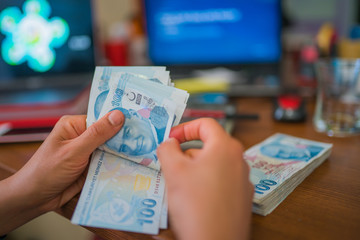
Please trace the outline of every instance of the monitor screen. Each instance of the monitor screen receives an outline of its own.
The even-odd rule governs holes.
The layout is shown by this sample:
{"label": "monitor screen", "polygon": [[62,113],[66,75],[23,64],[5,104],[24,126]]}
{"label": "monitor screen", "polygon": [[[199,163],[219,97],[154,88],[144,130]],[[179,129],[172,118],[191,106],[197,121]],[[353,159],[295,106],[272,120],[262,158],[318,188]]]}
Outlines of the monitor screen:
{"label": "monitor screen", "polygon": [[147,31],[149,42],[149,52],[150,58],[154,64],[220,64],[277,62],[281,54],[280,32],[281,28],[281,15],[280,0],[175,0],[145,0],[145,7]]}
{"label": "monitor screen", "polygon": [[74,73],[89,72],[94,70],[94,60],[92,26],[91,1],[86,0],[2,0],[0,2],[0,80],[2,83],[15,79],[36,76],[44,76],[57,75],[67,73]]}

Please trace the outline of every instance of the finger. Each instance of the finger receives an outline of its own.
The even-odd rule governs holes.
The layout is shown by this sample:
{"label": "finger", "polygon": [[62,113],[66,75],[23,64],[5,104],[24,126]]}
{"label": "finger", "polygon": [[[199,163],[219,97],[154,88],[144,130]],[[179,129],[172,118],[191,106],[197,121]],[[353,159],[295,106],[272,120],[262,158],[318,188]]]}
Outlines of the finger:
{"label": "finger", "polygon": [[165,174],[169,173],[173,173],[177,171],[177,170],[184,161],[185,155],[182,151],[179,143],[176,139],[172,138],[170,138],[164,142],[158,147],[157,151],[157,155],[161,164],[161,167]]}
{"label": "finger", "polygon": [[177,126],[172,129],[169,136],[175,138],[181,143],[193,140],[200,140],[205,143],[208,142],[215,141],[222,138],[226,133],[219,123],[217,123],[214,119],[206,118],[201,118],[196,120],[184,123]]}
{"label": "finger", "polygon": [[74,117],[74,124],[72,124],[73,128],[75,133],[74,138],[80,136],[86,129],[86,115],[78,115]]}
{"label": "finger", "polygon": [[99,146],[116,134],[120,130],[123,125],[124,121],[124,116],[122,112],[118,110],[115,110],[108,113],[103,117],[93,124],[76,139],[74,145],[77,144],[77,148],[79,152],[83,151],[89,154],[95,150]]}
{"label": "finger", "polygon": [[65,115],[61,117],[61,118],[55,125],[53,130],[50,134],[51,137],[59,138],[60,140],[64,140],[71,139],[75,138],[82,134],[86,129],[86,115]]}
{"label": "finger", "polygon": [[191,158],[196,158],[202,151],[201,149],[197,149],[193,148],[194,149],[189,149],[185,151],[185,154]]}

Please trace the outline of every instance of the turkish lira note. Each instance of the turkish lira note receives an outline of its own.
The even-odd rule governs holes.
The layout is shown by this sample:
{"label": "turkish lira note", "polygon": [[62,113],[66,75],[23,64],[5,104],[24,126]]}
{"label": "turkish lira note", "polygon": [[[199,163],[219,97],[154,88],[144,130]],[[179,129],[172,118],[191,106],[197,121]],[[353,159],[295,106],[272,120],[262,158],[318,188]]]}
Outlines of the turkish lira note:
{"label": "turkish lira note", "polygon": [[159,228],[162,229],[167,229],[168,227],[168,210],[167,195],[165,190],[164,195],[163,206],[162,206],[160,222]]}
{"label": "turkish lira note", "polygon": [[95,70],[91,88],[89,101],[88,105],[87,122],[87,126],[89,126],[95,122],[99,117],[102,106],[100,103],[103,103],[107,96],[109,92],[110,88],[109,84],[112,74],[118,72],[125,72],[133,74],[137,76],[145,79],[149,79],[164,84],[168,84],[170,80],[169,72],[165,71],[165,67],[121,67],[101,66],[97,66]]}
{"label": "turkish lira note", "polygon": [[156,155],[156,150],[159,144],[165,140],[168,136],[173,123],[177,105],[168,97],[170,95],[158,90],[158,86],[165,88],[169,91],[174,91],[172,87],[169,87],[155,83],[151,83],[156,87],[149,87],[146,80],[139,80],[136,76],[126,73],[116,73],[111,77],[117,80],[110,80],[115,83],[111,88],[101,110],[100,117],[111,111],[116,109],[121,111],[125,116],[125,121],[121,130],[113,137],[104,144],[100,148],[112,153],[149,167],[160,170],[160,165]]}
{"label": "turkish lira note", "polygon": [[143,233],[152,234],[157,234],[159,230],[160,218],[161,217],[164,192],[164,180],[160,172],[114,155],[100,150],[97,150],[93,153],[86,181],[72,219],[72,223],[87,226],[113,229]]}

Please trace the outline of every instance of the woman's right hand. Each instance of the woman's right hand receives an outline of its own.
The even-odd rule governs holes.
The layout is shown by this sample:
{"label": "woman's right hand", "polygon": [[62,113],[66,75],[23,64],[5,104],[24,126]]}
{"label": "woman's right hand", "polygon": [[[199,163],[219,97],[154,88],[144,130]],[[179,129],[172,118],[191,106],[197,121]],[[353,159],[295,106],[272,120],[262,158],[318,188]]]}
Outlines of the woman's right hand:
{"label": "woman's right hand", "polygon": [[[252,206],[253,186],[249,180],[249,168],[243,157],[243,147],[239,142],[226,133],[223,129],[215,120],[204,118],[185,123],[172,128],[169,139],[159,146],[157,153],[160,160],[166,183],[168,196],[170,220],[174,231],[180,239],[247,239],[249,232]],[[190,149],[183,152],[179,144],[191,140],[201,140],[203,144],[203,149]]]}

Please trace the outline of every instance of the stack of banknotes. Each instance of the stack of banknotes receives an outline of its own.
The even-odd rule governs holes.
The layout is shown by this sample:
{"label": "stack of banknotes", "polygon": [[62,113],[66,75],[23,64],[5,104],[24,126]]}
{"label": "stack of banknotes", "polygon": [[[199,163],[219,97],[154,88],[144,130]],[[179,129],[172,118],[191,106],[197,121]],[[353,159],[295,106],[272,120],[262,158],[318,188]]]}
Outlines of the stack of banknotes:
{"label": "stack of banknotes", "polygon": [[171,82],[169,72],[163,67],[97,67],[95,71],[90,94],[87,116],[87,127],[91,125],[107,113],[116,109],[122,111],[125,116],[125,122],[120,132],[106,142],[95,151],[92,156],[86,181],[71,221],[75,224],[86,226],[106,228],[150,234],[157,234],[160,228],[167,228],[167,206],[165,196],[165,185],[156,151],[159,144],[168,138],[171,127],[179,123],[186,106],[189,95],[186,91],[175,88]]}
{"label": "stack of banknotes", "polygon": [[250,148],[244,153],[244,157],[251,168],[250,179],[255,187],[255,192],[253,200],[253,212],[264,216],[272,212],[299,184],[330,155],[332,148],[332,144],[323,143],[295,137],[278,133],[268,138],[262,142]]}

